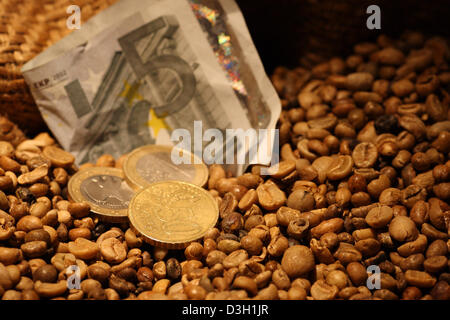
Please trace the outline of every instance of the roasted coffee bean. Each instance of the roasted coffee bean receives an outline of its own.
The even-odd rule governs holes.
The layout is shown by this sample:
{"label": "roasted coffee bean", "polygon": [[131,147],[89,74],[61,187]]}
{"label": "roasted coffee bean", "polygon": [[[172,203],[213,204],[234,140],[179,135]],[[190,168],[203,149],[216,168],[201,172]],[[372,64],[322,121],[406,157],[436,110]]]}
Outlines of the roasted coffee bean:
{"label": "roasted coffee bean", "polygon": [[353,151],[352,156],[354,162],[357,167],[362,168],[368,168],[372,167],[375,163],[377,159],[378,155],[378,151],[376,147],[373,143],[367,142],[363,142],[359,144],[358,144]]}
{"label": "roasted coffee bean", "polygon": [[449,300],[450,298],[450,284],[449,286],[448,282],[442,281],[438,281],[431,291],[431,295],[434,299],[441,300]]}
{"label": "roasted coffee bean", "polygon": [[370,195],[374,198],[378,198],[383,191],[391,186],[391,183],[389,178],[387,175],[381,174],[378,178],[371,181],[367,186],[367,190]]}
{"label": "roasted coffee bean", "polygon": [[423,264],[425,260],[425,257],[420,253],[418,254],[413,254],[401,261],[400,266],[403,271],[410,270],[418,270],[422,269]]}
{"label": "roasted coffee bean", "polygon": [[235,288],[243,289],[247,291],[251,296],[255,296],[258,292],[257,285],[254,279],[244,276],[238,276],[240,277],[236,277],[234,281],[232,286]]}
{"label": "roasted coffee bean", "polygon": [[395,240],[400,241],[413,241],[417,239],[419,233],[414,222],[408,217],[402,216],[398,216],[393,218],[389,225],[389,233]]}
{"label": "roasted coffee bean", "polygon": [[33,194],[28,188],[20,187],[16,190],[16,196],[22,201],[30,203],[34,201],[35,200],[35,196]]}
{"label": "roasted coffee bean", "polygon": [[299,240],[305,237],[307,231],[309,227],[309,220],[300,217],[295,219],[291,220],[288,226],[287,231],[288,235],[295,239]]}
{"label": "roasted coffee bean", "polygon": [[437,273],[444,270],[448,265],[448,260],[446,256],[432,256],[434,257],[427,258],[423,263],[423,264],[425,271],[432,273]]}
{"label": "roasted coffee bean", "polygon": [[312,285],[311,290],[311,294],[314,299],[319,300],[330,300],[334,299],[337,295],[339,291],[338,287],[334,285],[329,285],[326,281],[322,280],[318,280]]}
{"label": "roasted coffee bean", "polygon": [[337,180],[342,179],[348,176],[350,173],[352,169],[353,165],[353,161],[352,157],[348,156],[339,156],[333,160],[333,161],[327,171],[327,175],[328,179],[333,180]]}
{"label": "roasted coffee bean", "polygon": [[278,188],[276,184],[269,179],[267,182],[258,186],[256,190],[258,195],[258,199],[261,206],[267,210],[275,210],[282,206],[286,201],[286,196],[284,192]]}
{"label": "roasted coffee bean", "polygon": [[107,269],[98,265],[93,264],[89,266],[87,271],[88,273],[89,278],[91,278],[98,281],[102,283],[105,283],[109,277],[110,275],[110,271]]}
{"label": "roasted coffee bean", "polygon": [[258,255],[260,254],[263,247],[263,242],[258,238],[254,236],[248,235],[246,236],[245,236],[241,239],[240,243],[243,249],[244,249],[251,255]]}
{"label": "roasted coffee bean", "polygon": [[200,260],[202,257],[203,251],[203,247],[200,243],[196,242],[192,242],[185,250],[184,253],[187,259],[190,260]]}
{"label": "roasted coffee bean", "polygon": [[377,133],[377,134],[388,133],[394,133],[398,132],[399,127],[398,126],[398,122],[396,117],[388,114],[389,115],[382,115],[377,118],[374,123],[375,129]]}
{"label": "roasted coffee bean", "polygon": [[129,287],[126,280],[123,279],[114,275],[110,275],[112,276],[109,279],[109,287],[115,290],[120,296],[125,297],[129,294]]}
{"label": "roasted coffee bean", "polygon": [[243,228],[244,224],[242,215],[236,212],[231,212],[230,214],[226,215],[223,219],[221,223],[221,226],[224,231],[228,233],[232,233],[238,231]]}
{"label": "roasted coffee bean", "polygon": [[38,280],[43,282],[52,283],[56,282],[58,274],[57,270],[53,265],[49,264],[45,264],[37,269],[33,274],[33,279],[34,281],[38,281]]}
{"label": "roasted coffee bean", "polygon": [[405,278],[409,285],[414,286],[421,288],[430,288],[434,286],[436,282],[436,279],[426,272],[413,270],[407,270],[405,273]]}
{"label": "roasted coffee bean", "polygon": [[365,177],[359,174],[355,174],[351,176],[348,181],[348,186],[349,190],[353,193],[355,193],[366,190],[366,181]]}
{"label": "roasted coffee bean", "polygon": [[296,245],[289,248],[284,252],[283,257],[281,262],[283,270],[291,277],[298,277],[304,275],[310,271],[314,268],[314,257],[311,251],[308,247],[300,245]]}
{"label": "roasted coffee bean", "polygon": [[326,220],[322,222],[318,225],[311,229],[311,235],[314,237],[319,238],[323,235],[329,232],[335,233],[339,233],[343,228],[344,224],[344,220],[341,218],[335,218],[327,220]]}
{"label": "roasted coffee bean", "polygon": [[376,207],[370,210],[366,216],[365,219],[367,223],[367,224],[374,228],[382,228],[389,224],[393,217],[393,211],[391,207],[383,205],[383,206]]}
{"label": "roasted coffee bean", "polygon": [[137,279],[137,274],[136,270],[130,267],[125,267],[125,268],[120,270],[115,274],[119,277],[129,282],[135,282]]}
{"label": "roasted coffee bean", "polygon": [[29,258],[35,258],[43,256],[46,253],[47,249],[47,243],[44,241],[32,241],[22,244],[20,247],[23,253]]}
{"label": "roasted coffee bean", "polygon": [[340,270],[333,270],[326,276],[326,280],[327,284],[332,285],[334,285],[340,289],[340,290],[346,287],[348,283],[348,278],[345,272],[344,272]]}
{"label": "roasted coffee bean", "polygon": [[167,271],[167,275],[169,278],[174,280],[179,278],[181,275],[181,267],[178,261],[174,258],[169,258],[171,259],[167,260],[166,267]]}
{"label": "roasted coffee bean", "polygon": [[46,230],[42,229],[36,229],[29,232],[25,235],[25,242],[39,241],[43,241],[47,244],[48,248],[51,244],[52,243],[50,235]]}
{"label": "roasted coffee bean", "polygon": [[446,256],[448,252],[447,243],[446,245],[445,241],[439,239],[434,241],[428,246],[426,253],[426,257],[428,258],[436,256]]}
{"label": "roasted coffee bean", "polygon": [[34,216],[27,215],[29,216],[25,216],[18,221],[16,226],[18,231],[23,231],[28,232],[37,229],[41,229],[43,225],[40,219]]}
{"label": "roasted coffee bean", "polygon": [[315,205],[315,200],[312,194],[312,193],[309,192],[305,190],[294,190],[290,195],[287,200],[287,206],[290,208],[298,210],[301,212],[308,211],[313,209]]}
{"label": "roasted coffee bean", "polygon": [[[76,257],[80,259],[90,260],[96,257],[99,251],[99,246],[95,243],[86,239],[82,238],[78,238],[74,241],[69,242],[68,247],[69,252],[73,254]],[[117,255],[113,254],[114,258]],[[109,239],[113,239],[115,238],[111,238]]]}

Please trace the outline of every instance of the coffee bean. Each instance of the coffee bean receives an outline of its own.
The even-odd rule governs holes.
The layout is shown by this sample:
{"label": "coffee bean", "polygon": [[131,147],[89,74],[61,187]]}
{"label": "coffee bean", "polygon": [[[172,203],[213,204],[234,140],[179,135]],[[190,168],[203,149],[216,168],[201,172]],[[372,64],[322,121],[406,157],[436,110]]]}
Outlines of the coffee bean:
{"label": "coffee bean", "polygon": [[408,242],[402,245],[397,248],[398,253],[403,256],[406,257],[412,254],[424,252],[425,249],[427,244],[427,239],[425,235],[421,234],[420,234],[415,241]]}
{"label": "coffee bean", "polygon": [[387,133],[393,133],[398,132],[398,122],[396,117],[392,115],[381,115],[376,119],[374,124],[376,131],[378,134]]}
{"label": "coffee bean", "polygon": [[224,258],[222,263],[225,268],[228,269],[235,267],[237,267],[240,263],[244,261],[248,258],[248,254],[245,250],[241,249],[233,252]]}
{"label": "coffee bean", "polygon": [[105,260],[111,263],[119,263],[125,260],[127,252],[126,247],[124,243],[115,238],[109,238],[101,242],[100,247],[100,252]]}
{"label": "coffee bean", "polygon": [[40,219],[34,216],[25,216],[18,221],[17,224],[17,230],[28,232],[37,229],[41,229],[42,227],[42,223]]}
{"label": "coffee bean", "polygon": [[[69,251],[76,257],[80,259],[83,259],[88,260],[92,259],[96,256],[99,251],[99,248],[97,244],[93,242],[83,238],[77,238],[75,241],[69,242],[68,247]],[[113,239],[115,238],[111,238],[109,239]]]}
{"label": "coffee bean", "polygon": [[341,242],[339,247],[334,254],[334,257],[338,259],[343,265],[347,264],[351,262],[356,262],[361,260],[362,256],[360,252],[352,245],[348,243],[342,242]]}
{"label": "coffee bean", "polygon": [[413,254],[401,261],[400,265],[401,269],[405,271],[408,270],[418,270],[422,269],[423,264],[425,260],[425,257],[420,253],[418,254]]}
{"label": "coffee bean", "polygon": [[248,277],[244,276],[238,276],[240,277],[236,277],[234,281],[232,286],[235,288],[243,289],[247,291],[251,296],[255,296],[256,295],[258,290],[257,287],[256,282],[252,279]]}
{"label": "coffee bean", "polygon": [[291,277],[298,277],[307,273],[314,268],[314,257],[310,249],[304,246],[300,245],[295,246],[291,247],[285,251],[281,262],[283,270]]}
{"label": "coffee bean", "polygon": [[174,279],[174,280],[180,277],[181,275],[181,267],[178,261],[174,258],[170,258],[167,262],[166,268],[167,270],[167,275],[170,279]]}
{"label": "coffee bean", "polygon": [[339,291],[338,287],[334,285],[330,285],[323,280],[319,280],[315,282],[314,283],[311,288],[311,294],[314,299],[319,300],[331,300],[335,298]]}
{"label": "coffee bean", "polygon": [[382,228],[389,224],[389,223],[393,217],[393,211],[391,207],[385,205],[383,206],[376,207],[370,210],[365,218],[366,221],[371,227],[376,228]]}
{"label": "coffee bean", "polygon": [[344,224],[344,220],[340,218],[335,218],[327,220],[326,220],[322,222],[318,225],[311,229],[311,235],[314,237],[319,238],[323,235],[330,232],[335,233],[339,233],[343,228]]}
{"label": "coffee bean", "polygon": [[230,214],[226,215],[223,219],[221,223],[221,226],[224,231],[228,233],[232,233],[238,231],[243,228],[244,223],[242,215],[236,212],[231,212]]}
{"label": "coffee bean", "polygon": [[24,254],[29,258],[35,258],[43,256],[46,252],[47,248],[47,243],[44,241],[32,241],[22,244],[21,247],[20,247]]}
{"label": "coffee bean", "polygon": [[33,194],[28,188],[20,187],[16,190],[16,196],[21,200],[25,202],[31,203],[32,202],[35,200],[35,196]]}
{"label": "coffee bean", "polygon": [[293,238],[299,240],[305,237],[308,229],[309,227],[309,221],[305,218],[300,217],[294,219],[289,222],[287,230],[288,235]]}
{"label": "coffee bean", "polygon": [[85,217],[89,214],[90,210],[90,207],[88,203],[70,203],[68,206],[67,210],[69,211],[72,217],[80,219],[78,218],[81,218]]}
{"label": "coffee bean", "polygon": [[70,230],[68,234],[70,240],[74,241],[75,240],[78,238],[84,238],[89,240],[91,237],[91,231],[89,228],[85,228],[75,228]]}
{"label": "coffee bean", "polygon": [[439,239],[434,241],[428,246],[426,253],[426,257],[428,258],[436,256],[446,256],[448,252],[447,244],[444,242],[446,241],[440,240]]}
{"label": "coffee bean", "polygon": [[434,299],[441,300],[449,300],[450,298],[450,287],[448,283],[444,281],[440,281],[436,283],[431,292],[431,294]]}
{"label": "coffee bean", "polygon": [[405,57],[403,53],[399,50],[391,47],[387,47],[389,48],[386,48],[376,52],[376,59],[379,63],[383,64],[392,65],[398,65],[402,64],[405,59]]}
{"label": "coffee bean", "polygon": [[400,241],[413,241],[417,239],[419,233],[413,221],[408,217],[402,216],[398,216],[393,218],[389,225],[389,233],[395,240]]}
{"label": "coffee bean", "polygon": [[421,288],[430,288],[434,286],[436,282],[436,279],[426,272],[414,270],[407,270],[405,273],[405,278],[409,285],[415,286]]}
{"label": "coffee bean", "polygon": [[263,244],[261,240],[254,236],[248,235],[246,236],[245,236],[241,239],[240,243],[243,249],[244,249],[251,255],[259,255],[263,247]]}
{"label": "coffee bean", "polygon": [[57,269],[52,265],[50,264],[45,264],[37,269],[33,274],[33,280],[35,281],[39,281],[37,280],[44,282],[52,283],[56,282],[58,273]]}
{"label": "coffee bean", "polygon": [[98,265],[93,264],[88,267],[88,277],[98,281],[102,283],[105,283],[109,277],[110,275],[110,271],[105,268]]}
{"label": "coffee bean", "polygon": [[313,209],[315,204],[315,200],[312,194],[309,192],[305,190],[297,190],[293,192],[292,192],[288,198],[287,201],[287,206],[290,208],[298,210],[301,212],[304,211],[308,211]]}
{"label": "coffee bean", "polygon": [[353,160],[352,157],[348,156],[337,156],[339,157],[335,158],[328,169],[327,174],[328,179],[333,180],[338,180],[343,178],[349,175],[352,169],[353,164]]}
{"label": "coffee bean", "polygon": [[42,229],[36,229],[27,233],[24,240],[26,241],[24,242],[40,241],[44,241],[49,247],[51,244],[51,240],[50,235],[46,230]]}
{"label": "coffee bean", "polygon": [[399,125],[412,134],[415,138],[420,140],[426,133],[426,127],[422,120],[415,115],[413,114],[407,114],[405,115],[404,115],[398,119],[399,123]]}
{"label": "coffee bean", "polygon": [[347,274],[340,270],[332,270],[326,277],[326,282],[327,284],[332,286],[334,285],[340,289],[340,290],[346,287],[348,283],[348,279]]}
{"label": "coffee bean", "polygon": [[275,210],[282,206],[286,201],[286,197],[284,192],[278,188],[278,186],[272,181],[268,180],[266,183],[259,185],[256,190],[258,195],[258,199],[261,206],[267,210]]}
{"label": "coffee bean", "polygon": [[368,168],[372,167],[375,163],[377,159],[378,155],[378,151],[376,147],[373,143],[367,142],[363,142],[359,144],[358,144],[353,151],[352,156],[353,159],[356,166],[360,168]]}
{"label": "coffee bean", "polygon": [[350,191],[350,192],[355,193],[366,190],[366,181],[365,177],[359,174],[355,174],[351,176],[348,181],[348,187]]}

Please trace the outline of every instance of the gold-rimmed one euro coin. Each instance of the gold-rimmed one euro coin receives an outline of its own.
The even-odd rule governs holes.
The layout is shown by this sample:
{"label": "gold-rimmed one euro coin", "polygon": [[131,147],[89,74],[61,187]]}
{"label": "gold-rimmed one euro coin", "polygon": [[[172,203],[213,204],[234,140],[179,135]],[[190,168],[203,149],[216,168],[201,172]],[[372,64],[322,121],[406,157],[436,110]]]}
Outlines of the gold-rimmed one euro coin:
{"label": "gold-rimmed one euro coin", "polygon": [[102,221],[114,223],[118,223],[127,221],[128,208],[130,201],[134,194],[133,189],[129,187],[124,178],[123,171],[120,169],[105,167],[91,167],[79,171],[70,178],[68,185],[68,189],[69,199],[76,202],[86,202],[90,204],[91,209]]}
{"label": "gold-rimmed one euro coin", "polygon": [[[161,145],[146,145],[133,150],[127,157],[124,163],[123,167],[125,178],[130,186],[137,190],[144,188],[155,182],[164,181],[182,181],[194,184],[198,186],[204,186],[207,181],[209,172],[207,166],[195,155],[188,151],[171,146]],[[172,160],[172,151],[184,156],[186,159],[190,159],[190,164],[183,163],[175,164]]]}
{"label": "gold-rimmed one euro coin", "polygon": [[163,181],[154,183],[136,193],[132,199],[129,206],[128,217],[132,228],[146,240],[150,244],[170,249],[180,249],[184,248],[191,242],[202,238],[208,230],[216,225],[219,215],[219,211],[217,202],[207,190],[189,183],[177,181]]}

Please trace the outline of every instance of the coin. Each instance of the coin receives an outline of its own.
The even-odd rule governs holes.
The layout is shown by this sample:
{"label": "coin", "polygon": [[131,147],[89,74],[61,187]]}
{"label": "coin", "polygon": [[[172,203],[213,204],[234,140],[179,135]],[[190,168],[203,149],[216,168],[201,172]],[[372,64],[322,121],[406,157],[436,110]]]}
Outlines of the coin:
{"label": "coin", "polygon": [[128,208],[130,201],[135,192],[129,187],[124,179],[123,171],[119,169],[106,167],[90,167],[82,170],[73,175],[69,181],[68,190],[70,200],[77,202],[88,202],[91,207],[91,211],[98,215],[101,220],[108,222],[123,222],[127,221]]}
{"label": "coin", "polygon": [[152,183],[160,181],[167,181],[171,180],[188,182],[200,186],[206,185],[208,177],[208,169],[204,163],[197,157],[188,151],[177,149],[191,159],[191,164],[174,164],[171,157],[172,151],[174,147],[162,145],[147,145],[134,150],[127,156],[123,166],[125,178],[130,185],[137,190],[148,186]]}
{"label": "coin", "polygon": [[207,230],[215,226],[219,215],[218,206],[216,201],[209,192],[202,188],[189,183],[177,181],[164,181],[154,183],[138,192],[132,199],[129,206],[128,216],[131,226],[151,244],[170,249],[179,249],[184,248],[191,242],[203,237]]}

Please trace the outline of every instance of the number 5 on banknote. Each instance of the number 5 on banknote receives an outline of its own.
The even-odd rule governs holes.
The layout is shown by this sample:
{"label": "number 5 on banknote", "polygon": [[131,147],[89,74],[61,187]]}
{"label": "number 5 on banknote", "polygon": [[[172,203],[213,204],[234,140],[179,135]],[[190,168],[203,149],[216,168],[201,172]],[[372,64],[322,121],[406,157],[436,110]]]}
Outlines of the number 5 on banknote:
{"label": "number 5 on banknote", "polygon": [[[115,53],[92,102],[89,102],[78,78],[66,85],[65,89],[78,119],[84,118],[80,124],[80,136],[84,136],[88,152],[82,158],[82,162],[94,159],[102,153],[107,152],[112,154],[125,152],[144,144],[155,143],[156,135],[151,138],[147,124],[150,107],[158,118],[163,118],[182,110],[190,103],[196,93],[197,80],[189,63],[176,54],[172,54],[171,41],[177,45],[175,40],[179,26],[174,16],[162,16],[147,23],[138,28],[131,31],[117,40],[123,50]],[[147,84],[144,93],[147,97],[140,96],[138,89],[142,81]],[[127,89],[122,90],[124,81]],[[139,96],[137,103],[131,103]]]}
{"label": "number 5 on banknote", "polygon": [[[128,63],[130,64],[138,79],[142,79],[148,76],[151,82],[151,86],[157,86],[157,80],[154,76],[155,72],[161,69],[170,69],[175,73],[180,82],[180,90],[171,101],[167,101],[161,96],[155,97],[159,104],[154,107],[154,111],[159,117],[163,117],[178,111],[185,107],[191,100],[195,94],[196,86],[196,82],[194,74],[190,65],[184,60],[178,56],[174,55],[164,54],[158,55],[157,50],[162,40],[171,36],[179,27],[175,17],[171,16],[163,16],[144,25],[136,29],[122,37],[118,40]],[[151,43],[142,53],[138,52],[137,45],[139,41],[151,36]]]}
{"label": "number 5 on banknote", "polygon": [[[196,80],[191,67],[187,62],[177,55],[165,54],[158,54],[159,49],[161,42],[165,39],[170,38],[179,27],[175,17],[171,16],[162,16],[134,30],[118,39],[126,60],[131,67],[138,80],[144,79],[147,75],[150,81],[150,87],[158,87],[160,81],[157,76],[158,70],[164,69],[168,69],[173,71],[179,83],[178,88],[180,88],[179,92],[171,95],[173,99],[165,99],[159,90],[152,90],[152,97],[157,103],[152,105],[157,116],[163,117],[183,109],[194,98],[196,87]],[[91,106],[78,80],[76,80],[65,87],[67,93],[77,115],[79,119],[92,111],[97,106]],[[137,48],[138,43],[143,40],[147,40],[147,44],[140,53]]]}

